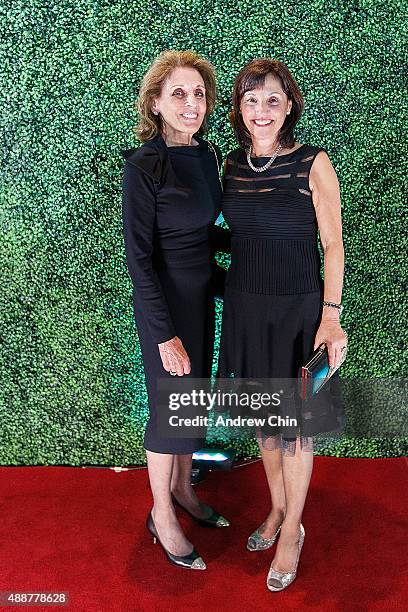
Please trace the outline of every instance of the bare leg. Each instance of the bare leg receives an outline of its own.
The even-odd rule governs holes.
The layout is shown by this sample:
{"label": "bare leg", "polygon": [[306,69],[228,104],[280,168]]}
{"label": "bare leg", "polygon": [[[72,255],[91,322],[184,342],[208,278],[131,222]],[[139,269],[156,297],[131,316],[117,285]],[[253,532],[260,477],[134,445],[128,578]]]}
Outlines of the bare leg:
{"label": "bare leg", "polygon": [[171,490],[178,502],[198,518],[208,518],[212,512],[211,508],[204,503],[200,502],[191,484],[192,454],[187,455],[178,455],[174,457],[174,462],[171,483]]}
{"label": "bare leg", "polygon": [[193,551],[193,546],[186,538],[179,524],[176,516],[171,498],[170,488],[173,469],[175,459],[175,455],[157,453],[150,451],[146,451],[149,477],[154,503],[152,511],[152,516],[161,542],[166,549],[171,553],[178,556],[184,556],[189,554]]}
{"label": "bare leg", "polygon": [[309,486],[313,465],[313,451],[301,451],[299,438],[296,441],[296,451],[294,456],[282,456],[282,464],[283,478],[286,500],[286,514],[282,526],[278,543],[272,565],[276,571],[285,572],[293,570],[297,556],[300,525],[304,506]]}
{"label": "bare leg", "polygon": [[285,490],[283,480],[281,453],[281,449],[268,450],[263,447],[260,439],[258,439],[259,446],[268,483],[271,497],[271,511],[259,530],[262,536],[269,539],[273,537],[284,518],[286,510],[286,505]]}

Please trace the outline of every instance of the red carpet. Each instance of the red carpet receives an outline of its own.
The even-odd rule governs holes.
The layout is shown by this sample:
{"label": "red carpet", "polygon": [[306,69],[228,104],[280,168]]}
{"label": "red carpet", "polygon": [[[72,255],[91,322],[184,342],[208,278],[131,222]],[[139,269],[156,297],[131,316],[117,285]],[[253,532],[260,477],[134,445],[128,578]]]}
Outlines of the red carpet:
{"label": "red carpet", "polygon": [[233,526],[224,530],[202,529],[185,516],[181,521],[209,567],[205,572],[188,571],[169,565],[159,545],[154,546],[143,524],[151,503],[146,469],[117,473],[107,469],[42,467],[0,468],[1,518],[0,534],[1,562],[0,591],[69,591],[69,607],[35,607],[34,610],[72,610],[76,612],[157,611],[197,612],[226,610],[331,611],[400,611],[407,609],[407,459],[345,459],[317,457],[303,520],[306,536],[296,581],[286,592],[269,593],[264,580],[274,551],[251,553],[245,549],[247,535],[266,517],[268,495],[262,465],[258,462],[226,472],[214,472],[197,488],[203,500],[211,503],[231,520]]}

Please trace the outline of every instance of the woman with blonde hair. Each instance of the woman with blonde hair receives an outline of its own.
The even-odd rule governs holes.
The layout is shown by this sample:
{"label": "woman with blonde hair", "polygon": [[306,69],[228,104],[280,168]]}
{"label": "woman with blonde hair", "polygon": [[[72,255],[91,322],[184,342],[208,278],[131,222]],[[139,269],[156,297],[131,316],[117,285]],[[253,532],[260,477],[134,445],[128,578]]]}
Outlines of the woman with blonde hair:
{"label": "woman with blonde hair", "polygon": [[149,477],[154,503],[147,520],[148,530],[161,544],[171,562],[179,566],[191,569],[206,569],[205,563],[183,533],[175,513],[174,502],[178,504],[203,526],[226,527],[230,523],[212,509],[199,501],[190,483],[192,456],[203,444],[203,439],[159,437],[157,427],[158,379],[177,375],[208,379],[211,373],[214,321],[214,305],[211,293],[211,271],[212,237],[216,235],[214,223],[220,211],[222,191],[218,172],[222,161],[219,149],[203,138],[208,119],[214,108],[216,95],[215,71],[208,61],[192,51],[164,51],[153,63],[145,75],[141,85],[138,106],[140,120],[136,133],[143,144],[138,148],[124,151],[125,160],[123,180],[123,219],[127,264],[133,287],[134,314],[141,348],[148,394],[150,416],[144,437]]}

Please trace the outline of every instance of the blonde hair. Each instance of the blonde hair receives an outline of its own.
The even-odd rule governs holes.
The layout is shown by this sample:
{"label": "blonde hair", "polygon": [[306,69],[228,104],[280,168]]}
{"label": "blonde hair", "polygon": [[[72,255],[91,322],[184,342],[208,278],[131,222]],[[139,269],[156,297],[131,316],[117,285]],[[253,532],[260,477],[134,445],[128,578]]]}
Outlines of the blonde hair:
{"label": "blonde hair", "polygon": [[215,70],[211,63],[193,51],[185,51],[165,50],[154,61],[142,79],[138,98],[135,105],[140,120],[134,129],[136,137],[143,142],[161,133],[162,123],[160,115],[153,114],[152,107],[154,98],[160,96],[164,81],[175,68],[182,67],[194,68],[199,72],[203,79],[206,91],[206,114],[198,133],[206,132],[207,126],[207,121],[214,108],[216,99],[216,85]]}

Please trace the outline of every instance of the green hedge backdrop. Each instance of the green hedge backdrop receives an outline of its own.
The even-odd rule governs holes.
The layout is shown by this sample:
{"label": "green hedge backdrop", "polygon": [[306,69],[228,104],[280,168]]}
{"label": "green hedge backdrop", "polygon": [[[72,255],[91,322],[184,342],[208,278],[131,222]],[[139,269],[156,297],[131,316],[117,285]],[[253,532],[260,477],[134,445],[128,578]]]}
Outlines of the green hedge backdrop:
{"label": "green hedge backdrop", "polygon": [[[2,158],[0,276],[0,464],[144,464],[142,441],[147,408],[141,361],[131,303],[131,284],[126,270],[121,221],[122,150],[137,145],[133,139],[134,107],[139,81],[153,59],[164,49],[193,49],[212,61],[218,72],[219,100],[208,134],[226,152],[236,145],[227,119],[233,78],[244,63],[256,57],[271,56],[287,63],[305,96],[306,108],[297,131],[297,140],[327,147],[341,184],[346,256],[344,325],[350,336],[349,358],[342,369],[344,377],[399,377],[407,375],[405,291],[407,266],[405,201],[407,166],[406,109],[406,47],[404,3],[396,0],[385,3],[375,0],[284,0],[266,1],[197,0],[152,2],[147,0],[61,1],[18,1],[0,5],[1,40]],[[347,439],[321,445],[318,453],[351,456],[392,456],[406,453],[407,439],[367,440]],[[237,443],[238,457],[258,454],[255,442]]]}

